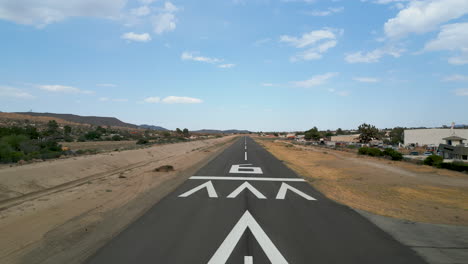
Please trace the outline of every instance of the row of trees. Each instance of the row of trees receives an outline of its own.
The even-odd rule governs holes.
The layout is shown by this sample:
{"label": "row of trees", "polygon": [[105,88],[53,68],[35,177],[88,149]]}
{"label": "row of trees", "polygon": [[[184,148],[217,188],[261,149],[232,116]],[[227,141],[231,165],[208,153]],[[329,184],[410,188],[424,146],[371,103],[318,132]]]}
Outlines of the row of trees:
{"label": "row of trees", "polygon": [[[368,143],[374,139],[385,139],[385,132],[380,131],[380,130],[371,124],[363,123],[358,128],[358,132],[360,135],[359,140],[364,143]],[[313,128],[304,132],[305,138],[307,140],[320,140],[320,138],[330,137],[330,136],[334,135],[331,131],[327,130],[328,131],[319,131],[317,127],[314,126]],[[404,128],[400,127],[395,127],[390,131],[389,136],[389,141],[384,143],[395,145],[399,143],[403,143],[403,134]],[[339,127],[336,131],[335,135],[346,135],[351,133],[350,132],[344,131]]]}
{"label": "row of trees", "polygon": [[186,128],[185,127],[182,131],[180,128],[176,128],[176,134],[186,137],[190,137],[190,133],[188,129]]}

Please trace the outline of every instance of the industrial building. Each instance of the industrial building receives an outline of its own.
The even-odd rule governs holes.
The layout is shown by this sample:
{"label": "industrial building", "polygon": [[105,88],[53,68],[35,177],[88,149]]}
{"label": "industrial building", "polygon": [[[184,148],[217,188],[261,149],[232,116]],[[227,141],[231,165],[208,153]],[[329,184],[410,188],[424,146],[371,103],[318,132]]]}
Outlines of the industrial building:
{"label": "industrial building", "polygon": [[445,128],[443,129],[414,129],[404,130],[404,144],[408,146],[408,145],[423,146],[437,146],[440,144],[446,144],[446,141],[443,139],[455,135],[462,138],[468,138],[468,129],[455,129]]}

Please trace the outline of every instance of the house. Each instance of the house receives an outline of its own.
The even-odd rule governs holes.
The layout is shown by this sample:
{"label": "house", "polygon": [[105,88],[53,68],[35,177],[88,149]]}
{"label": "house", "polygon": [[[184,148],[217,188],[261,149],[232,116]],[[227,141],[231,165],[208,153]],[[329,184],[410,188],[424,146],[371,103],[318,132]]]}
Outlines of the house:
{"label": "house", "polygon": [[468,146],[465,146],[463,142],[463,141],[467,139],[454,135],[450,136],[442,139],[445,140],[446,144],[440,144],[438,150],[440,152],[444,159],[452,159],[457,160],[468,161]]}
{"label": "house", "polygon": [[292,139],[293,141],[296,137],[296,134],[294,133],[290,133],[286,135],[287,140],[288,139]]}

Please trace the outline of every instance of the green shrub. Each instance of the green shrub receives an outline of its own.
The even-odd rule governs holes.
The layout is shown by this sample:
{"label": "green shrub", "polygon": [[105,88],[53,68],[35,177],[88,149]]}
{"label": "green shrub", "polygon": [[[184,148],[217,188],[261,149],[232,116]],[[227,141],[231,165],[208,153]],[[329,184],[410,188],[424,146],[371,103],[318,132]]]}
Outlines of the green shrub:
{"label": "green shrub", "polygon": [[140,145],[144,144],[148,144],[150,142],[146,139],[140,139],[135,143]]}
{"label": "green shrub", "polygon": [[369,151],[370,148],[368,147],[362,147],[358,149],[358,154],[364,155],[368,155]]}
{"label": "green shrub", "polygon": [[382,156],[383,152],[382,154],[382,151],[376,148],[370,148],[368,152],[369,157],[370,156],[377,157]]}
{"label": "green shrub", "polygon": [[6,143],[16,150],[19,150],[20,148],[21,143],[25,142],[26,141],[30,139],[25,135],[10,135],[2,138],[2,141]]}
{"label": "green shrub", "polygon": [[395,150],[390,148],[386,148],[383,152],[383,155],[386,156],[391,157],[392,161],[393,160],[399,161],[403,159],[403,154]]}
{"label": "green shrub", "polygon": [[117,135],[114,135],[114,137],[113,135],[111,139],[114,141],[120,141],[122,139],[121,136]]}
{"label": "green shrub", "polygon": [[354,145],[353,145],[347,145],[347,148],[352,149],[354,149],[358,147]]}
{"label": "green shrub", "polygon": [[463,162],[453,162],[451,163],[441,163],[441,168],[443,168],[457,171],[461,172],[466,171],[464,172],[468,172],[468,164]]}
{"label": "green shrub", "polygon": [[429,155],[423,162],[423,164],[431,166],[439,167],[440,168],[443,161],[443,157],[436,155]]}
{"label": "green shrub", "polygon": [[382,151],[376,148],[365,147],[361,147],[360,149],[359,147],[358,153],[362,155],[367,155],[375,157],[379,157],[383,155]]}

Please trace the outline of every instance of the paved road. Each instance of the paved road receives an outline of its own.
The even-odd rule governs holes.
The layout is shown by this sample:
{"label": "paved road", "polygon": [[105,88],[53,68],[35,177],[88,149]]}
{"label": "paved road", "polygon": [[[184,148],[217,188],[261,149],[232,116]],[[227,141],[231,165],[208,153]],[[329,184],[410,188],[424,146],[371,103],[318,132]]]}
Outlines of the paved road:
{"label": "paved road", "polygon": [[166,197],[89,259],[87,263],[161,263],[165,264],[220,263],[258,264],[263,263],[370,263],[374,264],[425,263],[411,250],[404,246],[354,211],[330,200],[314,189],[249,137],[242,137],[175,191]]}

